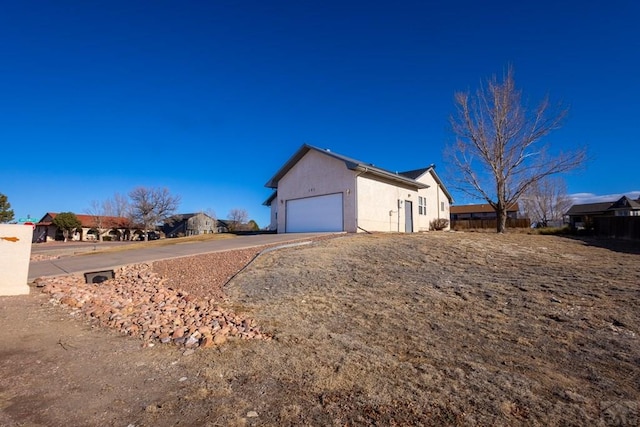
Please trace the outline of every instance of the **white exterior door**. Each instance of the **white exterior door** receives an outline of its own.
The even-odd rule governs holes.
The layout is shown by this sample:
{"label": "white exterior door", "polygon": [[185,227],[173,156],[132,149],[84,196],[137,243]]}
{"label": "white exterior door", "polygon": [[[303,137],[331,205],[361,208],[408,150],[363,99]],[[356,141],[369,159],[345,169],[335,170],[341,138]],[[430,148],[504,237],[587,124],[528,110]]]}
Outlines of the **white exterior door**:
{"label": "white exterior door", "polygon": [[343,231],[343,197],[342,193],[333,194],[286,201],[286,232],[290,233],[297,232],[336,232]]}

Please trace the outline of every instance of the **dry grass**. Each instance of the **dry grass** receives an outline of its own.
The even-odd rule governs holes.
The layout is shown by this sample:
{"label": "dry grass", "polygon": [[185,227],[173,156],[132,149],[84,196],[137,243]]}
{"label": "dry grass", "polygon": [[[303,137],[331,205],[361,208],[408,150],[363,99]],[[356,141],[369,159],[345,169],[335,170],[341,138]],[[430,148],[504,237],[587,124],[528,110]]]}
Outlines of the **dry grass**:
{"label": "dry grass", "polygon": [[[64,352],[55,343],[69,321],[50,321],[43,310],[18,323],[21,329],[37,321],[40,328],[58,327],[53,333],[45,329],[36,340],[14,339],[16,332],[7,330],[6,339],[29,348],[23,354],[37,354],[40,365],[7,353],[4,368],[16,386],[29,383],[33,401],[22,399],[14,408],[0,402],[12,416],[49,425],[82,419],[86,425],[187,426],[262,425],[266,426],[445,425],[518,426],[638,425],[640,400],[640,257],[637,242],[608,247],[608,243],[529,234],[433,233],[410,235],[353,235],[263,254],[225,288],[232,308],[257,320],[262,330],[275,335],[270,342],[231,341],[222,346],[183,357],[170,347],[121,352],[126,345],[114,338],[93,339],[100,331],[90,331],[85,339],[67,332],[74,350]],[[61,381],[67,392],[56,400],[53,396],[52,378]],[[106,402],[116,402],[118,411],[101,411]],[[63,379],[51,375],[58,367],[66,373]],[[39,347],[41,342],[52,342],[48,352]],[[14,299],[4,310],[18,311]]]}
{"label": "dry grass", "polygon": [[228,370],[222,373],[232,391],[231,402],[242,396],[248,409],[253,403],[265,424],[360,425],[454,424],[477,425],[583,425],[603,421],[602,401],[638,402],[640,375],[640,360],[638,300],[640,269],[637,255],[614,252],[555,237],[474,233],[434,233],[413,236],[399,235],[350,236],[310,247],[265,255],[237,279],[229,290],[231,299],[276,335],[274,343],[233,348],[233,362],[221,363]]}

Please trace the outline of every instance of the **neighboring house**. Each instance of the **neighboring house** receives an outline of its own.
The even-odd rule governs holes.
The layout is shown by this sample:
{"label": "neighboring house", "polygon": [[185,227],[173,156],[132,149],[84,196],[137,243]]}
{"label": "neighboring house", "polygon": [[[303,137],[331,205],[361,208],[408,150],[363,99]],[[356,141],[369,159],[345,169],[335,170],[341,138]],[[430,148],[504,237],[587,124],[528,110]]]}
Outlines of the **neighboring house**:
{"label": "neighboring house", "polygon": [[616,201],[585,204],[577,204],[572,206],[565,215],[568,219],[569,224],[572,228],[577,229],[590,228],[593,224],[593,219],[597,217],[628,216],[640,216],[640,198],[636,200],[631,199],[626,196],[623,196]]}
{"label": "neighboring house", "polygon": [[277,229],[278,233],[303,232],[359,232],[363,231],[414,232],[429,230],[431,221],[438,219],[449,219],[449,207],[453,201],[451,196],[436,173],[433,165],[420,169],[401,173],[389,171],[330,151],[305,144],[289,159],[265,185],[275,190],[263,204],[271,208],[270,230]]}
{"label": "neighboring house", "polygon": [[214,233],[218,232],[217,221],[216,219],[204,213],[200,212],[201,213],[192,213],[175,215],[172,220],[167,222],[162,226],[162,230],[167,237],[178,237]]}
{"label": "neighboring house", "polygon": [[[81,214],[75,214],[82,226],[70,235],[70,239],[78,241],[95,240],[99,240],[98,235],[100,232],[103,239],[116,240],[132,240],[132,233],[141,232],[133,228],[129,219],[123,217],[97,216]],[[55,213],[46,213],[35,226],[34,235],[34,242],[43,242],[57,240],[63,240],[63,233],[53,223],[53,219],[59,214]]]}
{"label": "neighboring house", "polygon": [[235,230],[240,227],[241,227],[241,224],[237,224],[237,223],[238,222],[227,219],[228,220],[222,220],[218,219],[217,222],[217,228],[219,233],[227,233]]}
{"label": "neighboring house", "polygon": [[[450,208],[451,218],[452,221],[477,219],[488,220],[497,219],[497,215],[495,210],[490,204],[474,204],[470,205],[465,205],[453,206]],[[507,208],[507,218],[517,219],[518,215],[519,207],[517,203],[514,203]]]}
{"label": "neighboring house", "polygon": [[608,210],[612,212],[614,216],[640,216],[640,197],[636,200],[631,199],[625,196],[623,196],[618,200],[612,204],[612,205]]}

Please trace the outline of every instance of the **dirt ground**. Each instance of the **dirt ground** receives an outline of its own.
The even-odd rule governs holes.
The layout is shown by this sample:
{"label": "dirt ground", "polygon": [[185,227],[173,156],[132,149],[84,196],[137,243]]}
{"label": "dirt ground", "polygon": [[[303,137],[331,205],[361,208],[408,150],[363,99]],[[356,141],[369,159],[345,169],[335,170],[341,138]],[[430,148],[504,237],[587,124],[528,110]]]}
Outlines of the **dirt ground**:
{"label": "dirt ground", "polygon": [[35,287],[28,296],[0,297],[0,426],[88,426],[381,425],[551,425],[638,426],[640,421],[640,246],[627,242],[584,241],[560,237],[517,234],[436,232],[412,235],[396,234],[352,235],[262,254],[224,288],[229,308],[250,315],[273,340],[230,340],[216,348],[200,349],[187,356],[176,345],[141,346],[141,341],[94,325],[63,306],[54,304]]}

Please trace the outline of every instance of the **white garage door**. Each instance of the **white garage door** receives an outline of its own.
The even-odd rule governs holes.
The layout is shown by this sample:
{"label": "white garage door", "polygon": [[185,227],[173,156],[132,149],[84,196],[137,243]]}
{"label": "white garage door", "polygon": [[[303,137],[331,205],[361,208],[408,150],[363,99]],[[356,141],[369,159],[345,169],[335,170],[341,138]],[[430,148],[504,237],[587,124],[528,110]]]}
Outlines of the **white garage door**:
{"label": "white garage door", "polygon": [[328,232],[343,231],[343,208],[342,193],[286,201],[286,232]]}

